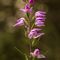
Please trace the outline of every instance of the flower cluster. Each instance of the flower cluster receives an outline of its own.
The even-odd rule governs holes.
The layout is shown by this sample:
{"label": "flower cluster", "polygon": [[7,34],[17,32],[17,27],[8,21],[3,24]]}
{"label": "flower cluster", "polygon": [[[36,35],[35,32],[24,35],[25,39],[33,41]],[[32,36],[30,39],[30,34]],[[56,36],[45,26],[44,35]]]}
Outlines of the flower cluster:
{"label": "flower cluster", "polygon": [[[41,10],[41,11],[37,11],[34,16],[35,19],[33,24],[34,24],[34,27],[33,28],[31,28],[32,27],[32,25],[28,25],[28,24],[31,24],[29,23],[30,22],[30,18],[28,17],[29,18],[29,22],[23,17],[17,20],[17,23],[13,25],[15,27],[15,26],[25,26],[28,25],[28,28],[27,28],[28,29],[28,32],[26,30],[27,36],[29,39],[35,39],[40,37],[45,34],[43,32],[41,32],[42,29],[40,27],[42,27],[46,25],[44,23],[45,22],[46,12]],[[20,9],[23,12],[27,14],[27,13],[31,13],[32,12],[32,7],[31,7],[31,4],[33,4],[34,3],[34,0],[29,0],[28,3],[25,5],[24,9]],[[45,58],[45,56],[41,54],[39,49],[35,49],[34,52],[30,52],[31,56],[33,56],[33,57],[37,57],[37,58]],[[28,24],[27,24],[28,23]],[[36,27],[35,26],[36,26]]]}
{"label": "flower cluster", "polygon": [[[45,17],[46,12],[42,11],[37,11],[35,14],[35,23],[34,24],[38,27],[46,26],[44,25]],[[42,30],[41,28],[34,28],[29,32],[28,36],[30,39],[33,38],[37,38],[42,36],[43,35],[45,34],[41,32],[38,32]]]}

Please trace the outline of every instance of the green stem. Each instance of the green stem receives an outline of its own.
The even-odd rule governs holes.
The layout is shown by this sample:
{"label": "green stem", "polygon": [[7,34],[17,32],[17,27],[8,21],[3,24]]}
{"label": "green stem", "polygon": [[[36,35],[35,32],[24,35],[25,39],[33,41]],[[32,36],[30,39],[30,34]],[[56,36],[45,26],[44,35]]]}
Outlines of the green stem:
{"label": "green stem", "polygon": [[[30,39],[30,45],[29,50],[30,48],[29,54],[31,52],[32,48],[32,41]],[[31,55],[30,55],[29,59],[32,60]]]}
{"label": "green stem", "polygon": [[35,60],[35,57],[33,57],[32,60]]}
{"label": "green stem", "polygon": [[25,59],[28,60],[29,60],[27,55],[25,55]]}
{"label": "green stem", "polygon": [[30,42],[30,53],[31,51],[31,45],[32,47],[31,43],[31,39]]}
{"label": "green stem", "polygon": [[27,55],[22,52],[16,47],[14,47],[15,49],[23,55],[24,55],[26,60],[29,60]]}
{"label": "green stem", "polygon": [[26,55],[24,53],[20,51],[17,47],[14,47],[15,49],[23,55]]}
{"label": "green stem", "polygon": [[33,23],[32,28],[31,26],[31,30],[33,28],[35,24]]}

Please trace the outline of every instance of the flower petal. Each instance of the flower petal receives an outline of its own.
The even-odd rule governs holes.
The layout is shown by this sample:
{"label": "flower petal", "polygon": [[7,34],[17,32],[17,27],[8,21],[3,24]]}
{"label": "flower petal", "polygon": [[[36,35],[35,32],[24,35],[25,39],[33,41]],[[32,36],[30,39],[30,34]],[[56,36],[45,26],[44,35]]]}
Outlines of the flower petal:
{"label": "flower petal", "polygon": [[43,24],[45,23],[39,20],[36,20],[35,23],[36,26],[46,26]]}
{"label": "flower petal", "polygon": [[41,54],[36,57],[38,58],[47,58],[42,54]]}
{"label": "flower petal", "polygon": [[22,18],[19,18],[21,19],[18,19],[16,24],[13,25],[14,28],[16,26],[20,26],[24,25],[24,20],[26,19]]}
{"label": "flower petal", "polygon": [[23,12],[26,13],[26,10],[24,9],[19,9]]}
{"label": "flower petal", "polygon": [[38,35],[33,37],[35,39],[39,37],[40,37],[46,33],[39,33]]}

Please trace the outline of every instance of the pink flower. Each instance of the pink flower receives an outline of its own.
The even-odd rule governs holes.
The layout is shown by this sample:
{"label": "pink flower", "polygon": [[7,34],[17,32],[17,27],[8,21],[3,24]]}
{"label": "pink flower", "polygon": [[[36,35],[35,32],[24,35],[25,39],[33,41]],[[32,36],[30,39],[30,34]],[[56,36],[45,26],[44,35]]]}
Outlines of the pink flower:
{"label": "pink flower", "polygon": [[33,39],[31,38],[35,39],[42,36],[43,35],[45,34],[40,32],[41,29],[37,28],[35,28],[33,29],[29,32],[28,37],[29,39]]}
{"label": "pink flower", "polygon": [[44,58],[46,57],[42,54],[41,53],[39,49],[35,49],[34,52],[30,52],[30,53],[32,57],[40,58]]}
{"label": "pink flower", "polygon": [[13,25],[14,28],[16,26],[20,26],[24,25],[24,20],[26,19],[22,18],[19,18],[21,19],[18,19],[16,24]]}
{"label": "pink flower", "polygon": [[20,9],[22,12],[27,13],[27,12],[30,13],[32,12],[32,6],[31,9],[29,4],[26,4],[24,9]]}
{"label": "pink flower", "polygon": [[34,3],[34,0],[29,0],[29,3],[32,4]]}
{"label": "pink flower", "polygon": [[46,12],[42,11],[38,11],[35,13],[35,17],[45,17]]}
{"label": "pink flower", "polygon": [[43,24],[45,23],[39,20],[35,20],[35,25],[41,27],[42,26],[46,26]]}
{"label": "pink flower", "polygon": [[45,21],[46,18],[42,17],[36,17],[36,20]]}
{"label": "pink flower", "polygon": [[46,26],[44,24],[45,18],[46,14],[45,16],[46,12],[42,11],[37,11],[35,14],[35,19],[36,17],[35,24],[35,25],[39,27],[44,26]]}

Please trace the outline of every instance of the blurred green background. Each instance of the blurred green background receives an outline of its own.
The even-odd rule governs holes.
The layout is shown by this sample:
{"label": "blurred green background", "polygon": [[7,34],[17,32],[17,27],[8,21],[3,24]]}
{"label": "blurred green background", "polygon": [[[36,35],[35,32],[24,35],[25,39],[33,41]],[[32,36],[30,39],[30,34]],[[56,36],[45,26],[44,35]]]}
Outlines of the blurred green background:
{"label": "blurred green background", "polygon": [[[24,32],[25,31],[20,28],[21,27],[13,28],[12,26],[18,18],[20,18],[21,15],[24,15],[22,14],[21,13],[18,9],[24,6],[21,4],[25,4],[21,1],[23,0],[0,0],[0,60],[25,60],[24,56],[20,53],[14,48],[15,46],[21,50],[21,51],[28,52],[27,49],[29,49],[28,46],[28,44],[25,45],[25,43],[28,43],[24,40],[26,40],[23,34]],[[60,0],[36,0],[36,4],[35,5],[37,4],[39,7],[40,3],[44,3],[45,4],[48,11],[47,14],[46,23],[46,27],[44,29],[45,34],[46,33],[41,39],[37,46],[34,48],[39,47],[43,53],[47,56],[47,59],[40,59],[43,60],[60,60]],[[35,6],[36,10],[41,8]]]}

